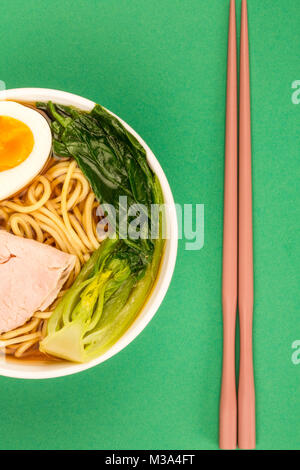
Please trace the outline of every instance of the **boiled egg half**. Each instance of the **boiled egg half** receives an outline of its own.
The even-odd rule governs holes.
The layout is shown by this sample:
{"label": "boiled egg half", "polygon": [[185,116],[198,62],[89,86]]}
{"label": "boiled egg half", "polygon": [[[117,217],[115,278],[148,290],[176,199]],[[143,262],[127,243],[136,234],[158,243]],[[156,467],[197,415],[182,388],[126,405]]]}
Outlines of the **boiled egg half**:
{"label": "boiled egg half", "polygon": [[28,185],[41,171],[47,161],[51,151],[52,141],[51,131],[47,120],[37,111],[33,109],[15,102],[9,101],[0,101],[0,201],[9,197]]}

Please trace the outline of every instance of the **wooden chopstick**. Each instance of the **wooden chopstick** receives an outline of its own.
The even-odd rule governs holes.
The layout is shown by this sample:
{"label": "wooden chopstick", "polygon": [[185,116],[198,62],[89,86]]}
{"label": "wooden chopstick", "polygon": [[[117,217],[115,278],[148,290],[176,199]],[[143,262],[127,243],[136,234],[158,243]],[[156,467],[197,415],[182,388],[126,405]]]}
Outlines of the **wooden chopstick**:
{"label": "wooden chopstick", "polygon": [[223,449],[236,449],[237,437],[237,411],[235,369],[235,342],[237,295],[237,61],[236,38],[236,23],[235,0],[231,0],[230,5],[228,43],[227,77],[226,120],[225,147],[224,207],[223,236],[223,262],[222,285],[223,331],[223,362],[219,424],[219,446]]}
{"label": "wooden chopstick", "polygon": [[239,136],[239,239],[238,296],[240,331],[240,364],[238,398],[238,446],[242,449],[250,449],[255,447],[255,396],[253,370],[252,335],[253,305],[253,261],[252,206],[251,139],[250,93],[249,66],[249,52],[247,6],[246,0],[242,0],[240,52],[240,71]]}
{"label": "wooden chopstick", "polygon": [[[250,449],[255,447],[255,395],[253,369],[252,334],[253,310],[253,259],[252,206],[251,135],[249,60],[248,22],[247,17],[247,0],[242,0],[240,52],[240,77],[239,130],[239,204],[237,204],[237,76],[236,53],[236,25],[235,0],[231,0],[230,7],[228,41],[227,80],[225,155],[223,243],[222,301],[223,317],[223,363],[220,408],[219,444],[221,449],[231,449],[236,448],[238,427],[238,445],[240,449]],[[238,398],[238,417],[237,410],[235,375],[235,342],[237,291],[238,297],[240,328],[240,364]],[[237,212],[239,237],[237,239]]]}

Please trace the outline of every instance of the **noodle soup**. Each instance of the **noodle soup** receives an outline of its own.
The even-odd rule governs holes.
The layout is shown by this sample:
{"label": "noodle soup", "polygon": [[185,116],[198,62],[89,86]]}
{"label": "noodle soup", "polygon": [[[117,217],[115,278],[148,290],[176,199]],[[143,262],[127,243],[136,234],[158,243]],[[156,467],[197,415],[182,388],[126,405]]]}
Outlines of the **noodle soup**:
{"label": "noodle soup", "polygon": [[[161,204],[166,200],[155,171],[149,165],[145,145],[128,126],[98,105],[81,106],[74,102],[63,93],[62,105],[58,104],[61,100],[48,96],[38,103],[40,92],[26,103],[16,92],[16,102],[25,107],[29,107],[44,117],[51,129],[53,140],[51,152],[42,170],[17,193],[0,201],[0,228],[15,237],[31,241],[65,254],[74,262],[66,280],[51,303],[44,308],[26,312],[27,321],[3,332],[0,319],[0,351],[8,366],[4,366],[4,375],[20,376],[18,372],[9,374],[5,370],[24,370],[8,364],[23,364],[29,371],[21,376],[32,377],[31,368],[40,371],[40,367],[46,367],[47,371],[39,373],[40,377],[64,375],[85,369],[103,361],[126,345],[147,323],[158,307],[153,302],[159,291],[161,301],[172,275],[176,253],[174,242],[177,226],[172,229],[173,255],[167,275],[162,264],[163,253],[170,260],[170,244],[160,237],[146,240],[130,238],[125,242],[119,237],[118,226],[114,227],[112,237],[110,220],[100,206],[110,203],[118,212],[119,208],[115,195],[126,196],[134,203]],[[46,282],[40,283],[49,301]],[[161,227],[163,215],[159,214],[156,224]],[[159,277],[166,278],[161,287],[157,281]],[[148,320],[140,314],[141,309],[148,315]],[[133,174],[138,175],[139,181],[132,181]],[[13,252],[8,262],[12,264],[15,256]],[[52,272],[53,268],[45,266],[45,272]],[[167,196],[173,204],[171,193],[167,191]],[[16,308],[22,308],[22,298]],[[62,92],[51,92],[55,95],[59,96]],[[157,163],[158,172],[162,172]],[[169,220],[166,216],[169,231]]]}

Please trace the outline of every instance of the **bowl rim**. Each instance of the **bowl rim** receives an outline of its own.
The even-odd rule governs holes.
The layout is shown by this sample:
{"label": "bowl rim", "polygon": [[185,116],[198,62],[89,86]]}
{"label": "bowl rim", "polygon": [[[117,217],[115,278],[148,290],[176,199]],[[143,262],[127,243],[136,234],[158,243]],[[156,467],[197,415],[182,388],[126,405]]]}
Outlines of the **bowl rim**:
{"label": "bowl rim", "polygon": [[[18,364],[18,368],[8,367],[9,362],[5,363],[6,367],[4,368],[0,365],[0,376],[25,379],[41,379],[62,377],[81,372],[89,369],[106,361],[117,354],[132,342],[144,329],[157,312],[165,296],[171,281],[176,263],[178,242],[178,226],[176,209],[173,197],[168,181],[160,164],[151,150],[145,142],[135,130],[126,122],[117,115],[108,110],[113,116],[117,117],[127,130],[133,134],[145,149],[147,154],[147,160],[151,167],[158,177],[163,191],[165,202],[168,208],[166,218],[167,223],[168,239],[165,241],[168,246],[168,257],[166,246],[162,262],[154,288],[137,317],[126,332],[102,355],[86,363],[80,364],[66,363],[66,367],[58,367],[55,370],[55,364],[48,370],[34,370],[37,365],[33,366]],[[46,101],[51,100],[60,104],[72,105],[87,111],[91,109],[97,103],[79,95],[59,90],[44,88],[15,88],[0,91],[0,101],[7,99],[25,101]],[[153,304],[148,308],[150,298]],[[15,366],[16,362],[9,363]],[[164,276],[162,272],[164,267]]]}

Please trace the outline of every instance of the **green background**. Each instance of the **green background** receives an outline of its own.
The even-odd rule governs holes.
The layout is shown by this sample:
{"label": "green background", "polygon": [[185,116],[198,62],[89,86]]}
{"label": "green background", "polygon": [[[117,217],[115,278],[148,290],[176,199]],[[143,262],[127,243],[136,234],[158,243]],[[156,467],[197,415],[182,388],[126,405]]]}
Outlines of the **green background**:
{"label": "green background", "polygon": [[[158,158],[169,180],[177,203],[205,203],[205,245],[201,251],[185,251],[185,240],[180,241],[176,270],[168,293],[158,313],[141,335],[123,351],[107,362],[84,373],[55,380],[29,381],[0,378],[0,449],[215,449],[218,445],[218,407],[221,367],[222,324],[221,319],[221,281],[224,127],[228,0],[25,0],[1,1],[0,77],[8,87],[46,87],[74,92],[99,102],[119,115],[143,136]],[[299,318],[300,204],[299,184],[300,168],[300,105],[293,105],[291,83],[300,77],[300,13],[298,0],[248,0],[251,59],[254,211],[255,300],[254,343],[257,410],[257,449],[295,449],[300,447],[300,365],[293,365],[291,343],[300,338]]]}

